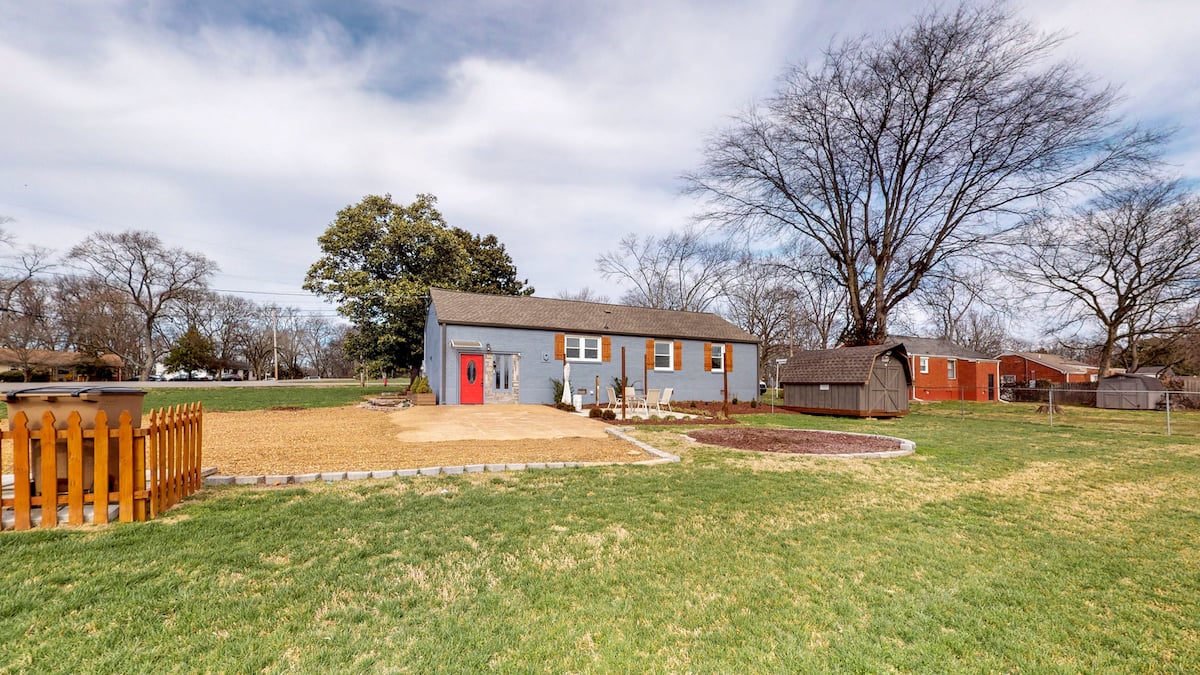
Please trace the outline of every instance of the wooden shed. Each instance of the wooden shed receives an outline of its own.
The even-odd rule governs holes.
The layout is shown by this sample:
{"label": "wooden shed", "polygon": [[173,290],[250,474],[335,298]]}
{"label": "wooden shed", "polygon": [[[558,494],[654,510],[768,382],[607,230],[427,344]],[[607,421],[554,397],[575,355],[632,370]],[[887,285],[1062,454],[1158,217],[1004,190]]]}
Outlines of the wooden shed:
{"label": "wooden shed", "polygon": [[1117,374],[1099,380],[1096,393],[1096,407],[1108,409],[1143,410],[1155,410],[1164,398],[1164,387],[1161,381],[1155,377],[1131,374]]}
{"label": "wooden shed", "polygon": [[807,351],[800,352],[789,358],[780,371],[780,382],[784,390],[784,406],[800,412],[861,417],[894,417],[906,415],[908,411],[908,392],[913,379],[904,345],[893,343],[884,345]]}

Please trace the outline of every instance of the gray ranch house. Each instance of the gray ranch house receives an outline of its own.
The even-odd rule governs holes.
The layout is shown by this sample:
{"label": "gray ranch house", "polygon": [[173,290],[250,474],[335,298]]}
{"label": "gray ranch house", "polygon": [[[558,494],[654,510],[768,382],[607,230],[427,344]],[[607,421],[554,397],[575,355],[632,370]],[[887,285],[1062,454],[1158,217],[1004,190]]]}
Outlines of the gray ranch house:
{"label": "gray ranch house", "polygon": [[672,400],[721,400],[727,376],[730,398],[755,399],[758,388],[758,342],[755,337],[715,314],[655,309],[577,301],[468,293],[432,288],[424,336],[424,370],[440,404],[555,403],[552,379],[562,380],[565,364],[569,364],[571,389],[587,388],[584,404],[596,401],[596,384],[599,379],[599,402],[606,402],[606,390],[621,374],[623,349],[627,381],[639,390],[673,388]]}

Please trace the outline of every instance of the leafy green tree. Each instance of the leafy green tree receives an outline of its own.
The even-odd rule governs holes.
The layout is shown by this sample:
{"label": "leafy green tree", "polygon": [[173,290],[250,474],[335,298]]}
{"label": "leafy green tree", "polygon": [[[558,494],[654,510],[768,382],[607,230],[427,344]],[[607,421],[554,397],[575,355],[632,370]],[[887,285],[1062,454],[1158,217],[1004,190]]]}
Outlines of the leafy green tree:
{"label": "leafy green tree", "polygon": [[389,368],[419,368],[423,354],[423,331],[430,287],[503,295],[530,295],[533,291],[526,281],[517,279],[514,262],[494,235],[480,236],[449,226],[435,206],[436,196],[420,193],[411,205],[397,205],[389,195],[367,195],[357,204],[343,208],[318,241],[323,255],[309,270],[303,287],[338,304],[340,313],[349,318],[357,330],[345,340],[347,353],[353,360],[375,360]]}
{"label": "leafy green tree", "polygon": [[187,372],[189,379],[193,371],[205,371],[215,367],[217,360],[216,348],[212,340],[202,335],[194,324],[185,331],[163,360],[165,367],[170,370],[179,370]]}

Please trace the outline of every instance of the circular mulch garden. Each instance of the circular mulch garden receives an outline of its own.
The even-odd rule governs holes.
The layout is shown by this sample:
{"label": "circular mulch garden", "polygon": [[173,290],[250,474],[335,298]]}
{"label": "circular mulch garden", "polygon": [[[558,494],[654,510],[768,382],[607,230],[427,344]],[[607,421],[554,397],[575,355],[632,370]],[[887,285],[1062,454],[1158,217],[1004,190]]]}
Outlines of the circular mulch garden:
{"label": "circular mulch garden", "polygon": [[904,449],[900,439],[879,436],[804,430],[747,428],[746,427],[696,430],[687,433],[690,438],[706,444],[765,452],[793,454],[826,455],[838,455],[872,453],[890,453]]}

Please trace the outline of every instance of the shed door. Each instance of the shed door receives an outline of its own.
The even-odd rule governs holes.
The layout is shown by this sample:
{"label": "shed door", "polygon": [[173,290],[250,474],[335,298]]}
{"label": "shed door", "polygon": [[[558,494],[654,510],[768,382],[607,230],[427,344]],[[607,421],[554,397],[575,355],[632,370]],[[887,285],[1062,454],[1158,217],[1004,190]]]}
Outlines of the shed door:
{"label": "shed door", "polygon": [[483,368],[483,356],[479,354],[461,354],[460,359],[460,366],[459,370],[460,380],[459,386],[460,404],[482,404],[484,398],[483,381],[484,377]]}
{"label": "shed door", "polygon": [[897,412],[906,410],[907,396],[907,385],[903,378],[903,367],[892,359],[886,366],[877,359],[872,370],[871,383],[868,389],[868,396],[871,410],[883,412]]}

